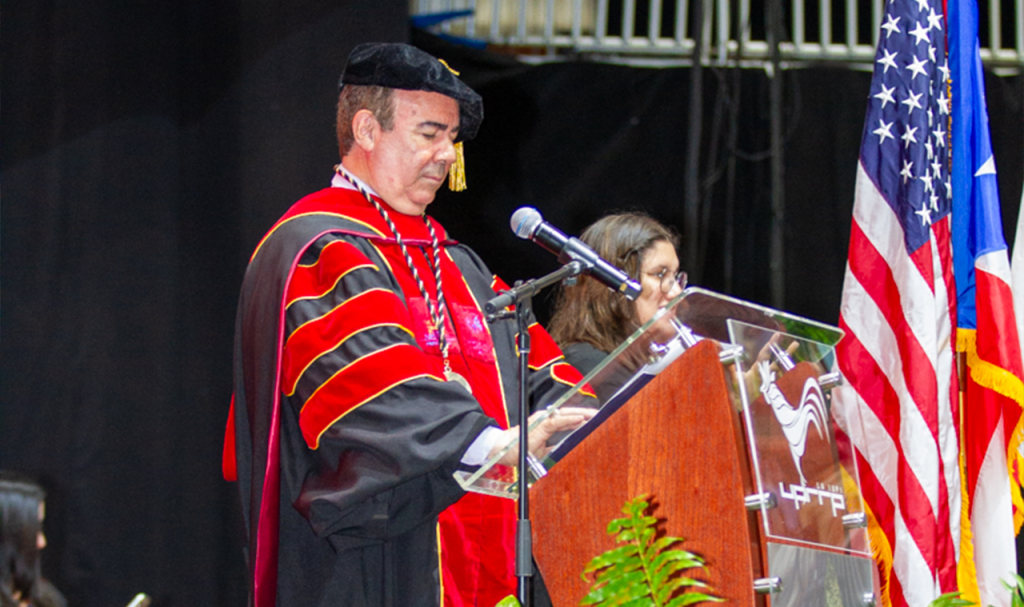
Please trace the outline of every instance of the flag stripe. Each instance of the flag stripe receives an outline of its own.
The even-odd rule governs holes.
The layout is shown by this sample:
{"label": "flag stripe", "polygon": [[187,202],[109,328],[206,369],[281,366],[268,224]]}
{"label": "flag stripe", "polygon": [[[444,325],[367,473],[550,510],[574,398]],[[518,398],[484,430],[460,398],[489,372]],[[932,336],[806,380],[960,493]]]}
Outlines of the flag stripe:
{"label": "flag stripe", "polygon": [[[892,576],[890,580],[890,599],[894,607],[908,604],[917,605],[921,602],[894,590],[903,586],[898,580],[907,580],[911,588],[921,587],[920,579],[926,581],[925,587],[930,591],[932,587],[932,567],[919,547],[921,543],[928,544],[934,533],[920,533],[920,528],[910,529],[903,521],[907,520],[925,522],[934,520],[927,508],[924,514],[914,514],[908,507],[912,501],[901,486],[913,482],[913,473],[907,474],[903,465],[901,449],[893,438],[887,421],[877,416],[868,403],[870,395],[861,392],[865,373],[875,380],[885,383],[877,367],[872,368],[871,358],[855,335],[848,331],[840,344],[839,360],[844,377],[850,386],[843,391],[842,403],[848,410],[856,409],[851,418],[856,420],[849,429],[855,444],[870,445],[870,449],[857,449],[863,497],[876,516],[892,548]],[[840,329],[850,329],[841,322]],[[919,532],[918,537],[913,536],[915,529]],[[843,365],[850,363],[854,366],[848,368]]]}
{"label": "flag stripe", "polygon": [[918,547],[925,562],[932,566],[936,565],[932,541],[937,533],[934,510],[927,492],[922,487],[912,465],[906,456],[901,437],[907,435],[900,422],[901,412],[898,395],[875,362],[875,358],[857,337],[857,331],[841,319],[840,328],[847,332],[841,345],[840,366],[844,377],[854,386],[865,410],[860,411],[865,432],[864,441],[872,446],[866,457],[872,469],[880,472],[878,479],[890,500],[900,504],[899,518],[906,518],[906,532]]}
{"label": "flag stripe", "polygon": [[[888,345],[896,348],[888,359],[892,365],[885,365],[886,374],[901,375],[910,399],[915,403],[932,403],[937,399],[934,361],[924,349],[909,325],[909,317],[903,314],[904,307],[900,293],[901,289],[883,257],[861,231],[859,223],[854,221],[851,231],[850,259],[849,265],[852,272],[877,307],[879,319],[886,321],[893,334],[893,338]],[[919,407],[928,433],[937,439],[937,420],[926,407]],[[914,290],[914,280],[908,285],[902,282],[905,290]],[[908,300],[915,301],[912,295]]]}
{"label": "flag stripe", "polygon": [[956,292],[952,260],[951,221],[949,216],[934,225],[936,253],[934,257],[939,269],[936,274],[942,277],[942,282],[936,282],[937,289],[935,310],[940,328],[937,338],[937,378],[940,386],[938,407],[940,460],[946,488],[941,504],[940,519],[949,521],[950,543],[947,547],[953,554],[945,557],[951,568],[944,572],[944,587],[956,587],[956,573],[952,565],[959,561],[960,530],[959,525],[961,505],[960,495],[961,489],[959,462],[959,436],[958,432],[959,384],[956,366],[954,328],[956,324],[956,306],[951,304]]}

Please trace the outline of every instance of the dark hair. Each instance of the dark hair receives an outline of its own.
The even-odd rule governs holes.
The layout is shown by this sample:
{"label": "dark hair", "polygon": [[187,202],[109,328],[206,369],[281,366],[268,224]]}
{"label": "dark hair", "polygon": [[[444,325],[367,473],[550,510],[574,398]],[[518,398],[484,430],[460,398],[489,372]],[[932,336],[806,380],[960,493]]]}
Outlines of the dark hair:
{"label": "dark hair", "polygon": [[352,121],[356,113],[363,109],[369,110],[375,117],[385,131],[389,131],[393,128],[395,107],[393,96],[394,89],[372,85],[355,85],[347,84],[341,88],[337,107],[336,124],[337,139],[341,158],[347,155],[354,143],[354,136],[352,128]]}
{"label": "dark hair", "polygon": [[36,603],[39,587],[37,583],[41,579],[38,538],[41,528],[39,509],[45,498],[45,493],[41,486],[26,477],[12,472],[0,471],[0,602],[10,601],[16,603],[13,596],[19,596],[22,601],[27,600],[32,604]]}
{"label": "dark hair", "polygon": [[[554,314],[549,324],[550,334],[562,348],[573,343],[588,343],[603,352],[611,352],[640,326],[634,304],[588,276],[581,276],[575,286],[561,288],[557,298]],[[593,248],[600,256],[621,268],[634,279],[639,280],[644,255],[658,242],[665,241],[678,248],[679,238],[675,231],[642,213],[630,212],[605,216],[586,229],[579,238]]]}

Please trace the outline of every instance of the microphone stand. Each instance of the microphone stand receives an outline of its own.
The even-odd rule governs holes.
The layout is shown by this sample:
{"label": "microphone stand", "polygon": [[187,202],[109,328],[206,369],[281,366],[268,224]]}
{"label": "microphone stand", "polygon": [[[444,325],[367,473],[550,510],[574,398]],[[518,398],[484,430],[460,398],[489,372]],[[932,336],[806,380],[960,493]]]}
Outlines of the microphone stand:
{"label": "microphone stand", "polygon": [[[519,420],[518,503],[518,515],[516,533],[516,575],[518,579],[517,596],[522,607],[531,607],[531,594],[533,570],[532,535],[529,517],[528,486],[527,478],[529,453],[528,432],[529,413],[527,387],[528,363],[530,348],[529,321],[532,305],[532,297],[546,287],[566,279],[578,276],[589,267],[582,261],[574,259],[556,271],[538,279],[532,279],[525,282],[518,281],[513,289],[502,293],[488,301],[484,307],[488,322],[516,317],[518,329],[518,398]],[[505,309],[511,305],[515,306],[514,313]]]}

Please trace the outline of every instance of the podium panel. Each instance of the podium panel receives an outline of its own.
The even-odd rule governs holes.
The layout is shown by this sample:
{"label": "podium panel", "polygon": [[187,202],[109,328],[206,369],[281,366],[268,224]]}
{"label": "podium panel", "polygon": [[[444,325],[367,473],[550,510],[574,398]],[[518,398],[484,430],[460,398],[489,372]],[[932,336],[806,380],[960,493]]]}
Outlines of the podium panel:
{"label": "podium panel", "polygon": [[621,517],[623,503],[641,494],[651,495],[654,516],[667,521],[662,527],[666,534],[684,538],[683,548],[702,555],[708,564],[705,580],[733,605],[742,607],[754,605],[753,572],[760,569],[760,547],[751,537],[757,538],[757,517],[743,506],[747,456],[744,451],[740,419],[725,390],[725,370],[719,361],[717,344],[705,341],[687,352],[669,368],[643,387],[631,400],[558,463],[530,489],[535,555],[555,607],[575,606],[588,591],[590,585],[581,579],[582,570],[592,558],[615,546],[614,538],[603,531],[612,519]]}
{"label": "podium panel", "polygon": [[781,589],[772,595],[772,607],[864,607],[875,604],[872,589],[872,560],[833,552],[772,542],[768,544],[769,575],[782,580]]}
{"label": "podium panel", "polygon": [[856,480],[856,464],[848,441],[834,426],[830,413],[829,388],[841,379],[825,372],[832,365],[833,349],[825,344],[737,321],[729,320],[731,343],[742,346],[743,352],[736,360],[737,375],[746,378],[739,386],[744,408],[755,490],[767,500],[762,512],[765,536],[770,540],[787,540],[810,547],[836,549],[867,558],[871,556],[865,528],[861,523],[866,521]]}

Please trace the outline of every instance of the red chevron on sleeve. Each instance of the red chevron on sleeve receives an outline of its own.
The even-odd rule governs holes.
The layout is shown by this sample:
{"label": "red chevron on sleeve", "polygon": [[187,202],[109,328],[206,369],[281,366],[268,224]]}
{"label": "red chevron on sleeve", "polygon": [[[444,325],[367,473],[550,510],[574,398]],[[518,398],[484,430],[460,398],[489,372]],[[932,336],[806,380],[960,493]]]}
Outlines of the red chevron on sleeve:
{"label": "red chevron on sleeve", "polygon": [[380,288],[365,291],[345,301],[323,316],[309,321],[295,329],[287,339],[282,358],[282,392],[288,396],[292,395],[301,376],[310,365],[321,356],[335,349],[356,333],[375,327],[392,326],[402,329],[415,339],[411,329],[408,311],[395,293],[387,289]]}
{"label": "red chevron on sleeve", "polygon": [[[558,362],[551,366],[551,376],[557,381],[569,386],[574,386],[583,379],[583,375],[574,367],[568,363],[564,362]],[[596,394],[589,383],[581,387],[579,391],[583,395],[596,398]]]}
{"label": "red chevron on sleeve", "polygon": [[308,446],[312,449],[318,448],[320,437],[329,427],[356,408],[402,383],[422,377],[445,381],[440,361],[430,357],[416,347],[408,344],[395,344],[362,357],[342,368],[317,389],[303,405],[299,417],[300,428]]}
{"label": "red chevron on sleeve", "polygon": [[301,299],[317,299],[330,292],[342,278],[352,271],[362,268],[378,269],[363,253],[350,243],[338,240],[331,242],[324,246],[316,263],[307,266],[301,265],[297,266],[289,284],[286,296],[286,307]]}
{"label": "red chevron on sleeve", "polygon": [[529,327],[530,337],[529,367],[535,370],[542,368],[554,362],[563,358],[563,354],[552,337],[548,334],[546,330],[536,322]]}

